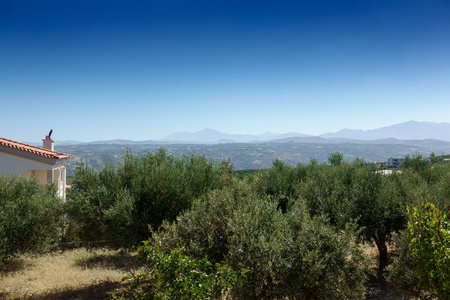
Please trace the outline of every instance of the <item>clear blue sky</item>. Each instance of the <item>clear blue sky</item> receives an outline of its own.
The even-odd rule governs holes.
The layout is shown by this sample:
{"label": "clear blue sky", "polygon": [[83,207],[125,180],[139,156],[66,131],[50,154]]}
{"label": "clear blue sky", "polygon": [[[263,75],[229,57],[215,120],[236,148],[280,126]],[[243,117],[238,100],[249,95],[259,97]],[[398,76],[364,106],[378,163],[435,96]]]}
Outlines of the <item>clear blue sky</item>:
{"label": "clear blue sky", "polygon": [[438,122],[450,122],[450,1],[342,0],[259,1],[207,0],[88,1],[4,0],[0,2],[0,136],[20,141],[39,141],[53,127],[53,139],[89,141],[120,138],[135,140],[159,139],[177,131],[195,131],[211,128],[230,133],[296,132],[308,134],[320,134],[347,128],[373,129],[411,120]]}

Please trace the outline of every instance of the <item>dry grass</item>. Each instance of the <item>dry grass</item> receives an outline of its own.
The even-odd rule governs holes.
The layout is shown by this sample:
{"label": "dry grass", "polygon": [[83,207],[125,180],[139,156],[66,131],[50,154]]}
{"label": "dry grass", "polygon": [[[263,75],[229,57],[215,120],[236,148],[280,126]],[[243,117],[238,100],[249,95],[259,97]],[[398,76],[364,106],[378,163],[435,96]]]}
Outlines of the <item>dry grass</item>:
{"label": "dry grass", "polygon": [[372,244],[366,243],[363,244],[359,246],[362,250],[366,256],[368,256],[371,260],[371,267],[373,268],[377,268],[378,266],[378,250],[376,246]]}
{"label": "dry grass", "polygon": [[1,271],[0,288],[0,299],[109,299],[107,292],[117,289],[125,290],[126,285],[121,280],[124,276],[132,272],[139,272],[143,267],[136,262],[136,253],[127,253],[103,249],[89,252],[83,248],[62,252],[54,252],[38,257],[22,256],[10,261]]}

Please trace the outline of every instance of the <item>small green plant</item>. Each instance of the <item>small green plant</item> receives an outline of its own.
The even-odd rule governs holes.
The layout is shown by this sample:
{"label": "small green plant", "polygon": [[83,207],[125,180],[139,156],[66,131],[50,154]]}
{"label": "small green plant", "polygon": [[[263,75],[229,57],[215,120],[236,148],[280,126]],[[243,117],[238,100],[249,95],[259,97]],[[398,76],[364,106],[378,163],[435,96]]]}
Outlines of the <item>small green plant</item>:
{"label": "small green plant", "polygon": [[440,299],[450,299],[450,226],[446,213],[439,210],[430,202],[424,201],[419,207],[410,209],[410,221],[408,225],[410,236],[410,249],[417,272],[420,284],[426,290],[434,294]]}
{"label": "small green plant", "polygon": [[[176,248],[168,252],[161,251],[158,242],[153,246],[147,241],[139,249],[139,258],[146,261],[149,266],[149,271],[136,275],[130,275],[124,278],[133,280],[129,287],[134,299],[216,299],[220,298],[231,288],[236,284],[239,283],[247,271],[234,272],[227,265],[213,264],[205,258],[199,261],[196,261],[189,257],[183,254],[183,248]],[[114,299],[129,299],[122,296],[113,295]]]}

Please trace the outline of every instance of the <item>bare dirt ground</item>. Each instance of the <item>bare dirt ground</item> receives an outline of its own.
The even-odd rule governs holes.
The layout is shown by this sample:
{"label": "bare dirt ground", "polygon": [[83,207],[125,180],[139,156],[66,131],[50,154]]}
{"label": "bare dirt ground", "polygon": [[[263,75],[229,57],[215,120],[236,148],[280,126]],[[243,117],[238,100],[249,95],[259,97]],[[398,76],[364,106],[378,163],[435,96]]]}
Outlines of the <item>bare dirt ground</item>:
{"label": "bare dirt ground", "polygon": [[[129,253],[104,249],[89,251],[83,248],[71,250],[54,252],[39,257],[22,256],[12,260],[1,270],[0,279],[0,299],[12,300],[21,299],[48,299],[52,300],[69,299],[111,299],[108,293],[117,290],[121,293],[127,291],[127,283],[122,281],[123,277],[132,272],[138,272],[143,270],[143,266],[136,261],[136,253]],[[373,276],[367,284],[368,291],[366,300],[385,299],[396,299],[394,289],[387,284],[385,280]]]}
{"label": "bare dirt ground", "polygon": [[391,300],[398,299],[398,296],[396,295],[396,291],[393,287],[388,284],[384,278],[379,278],[375,276],[371,276],[371,278],[370,279],[366,285],[367,289],[366,300],[377,300],[375,299]]}
{"label": "bare dirt ground", "polygon": [[[396,290],[386,282],[386,281],[382,276],[381,278],[376,275],[377,274],[378,250],[372,245],[366,244],[362,246],[364,253],[372,258],[372,262],[373,274],[370,278],[368,282],[366,283],[367,291],[365,300],[373,300],[380,299],[387,300],[398,299],[398,296],[396,296]],[[393,251],[390,248],[389,251]]]}

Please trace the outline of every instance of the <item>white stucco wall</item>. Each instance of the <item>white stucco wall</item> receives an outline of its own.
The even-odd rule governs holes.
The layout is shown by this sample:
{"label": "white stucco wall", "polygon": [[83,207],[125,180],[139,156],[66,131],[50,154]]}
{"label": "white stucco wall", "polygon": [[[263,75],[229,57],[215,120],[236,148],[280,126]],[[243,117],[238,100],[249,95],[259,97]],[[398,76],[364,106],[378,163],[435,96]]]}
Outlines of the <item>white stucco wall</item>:
{"label": "white stucco wall", "polygon": [[0,175],[9,175],[26,176],[26,170],[51,170],[57,166],[50,165],[46,164],[24,158],[0,152]]}
{"label": "white stucco wall", "polygon": [[28,178],[35,177],[40,184],[46,184],[48,181],[48,170],[27,170],[26,173],[26,177]]}
{"label": "white stucco wall", "polygon": [[65,199],[66,197],[66,168],[64,167],[60,167],[60,168],[53,170],[53,175],[52,173],[53,178],[53,182],[56,184],[58,191],[58,195],[60,198]]}
{"label": "white stucco wall", "polygon": [[[35,176],[40,184],[44,184],[48,182],[48,180],[52,181],[56,186],[58,190],[58,196],[65,200],[66,194],[66,170],[65,166],[44,164],[36,161],[25,158],[12,155],[6,153],[0,152],[0,175],[10,175],[23,176],[28,178],[31,176]],[[48,171],[52,172],[49,175]]]}

